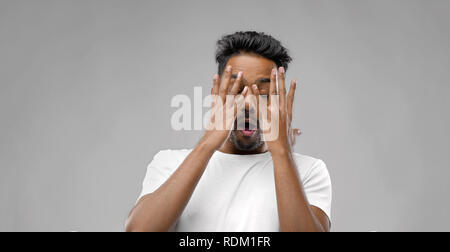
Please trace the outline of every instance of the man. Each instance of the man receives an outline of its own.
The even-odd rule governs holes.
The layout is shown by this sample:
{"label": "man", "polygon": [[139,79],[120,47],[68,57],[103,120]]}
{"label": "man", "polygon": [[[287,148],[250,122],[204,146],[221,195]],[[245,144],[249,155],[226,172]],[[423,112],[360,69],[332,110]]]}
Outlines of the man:
{"label": "man", "polygon": [[[143,184],[143,189],[138,202],[131,212],[126,224],[126,231],[300,231],[330,231],[331,193],[331,181],[325,164],[320,160],[291,152],[295,139],[291,127],[293,103],[296,85],[296,80],[292,81],[288,92],[285,86],[285,73],[291,58],[281,43],[272,37],[263,33],[251,32],[238,32],[224,37],[218,41],[216,56],[219,71],[214,77],[211,93],[218,98],[213,100],[211,122],[217,126],[217,118],[232,118],[233,125],[228,125],[225,119],[225,128],[209,127],[193,150],[166,150],[158,152],[149,165]],[[254,114],[262,115],[260,106],[256,106],[266,96],[269,104],[265,115],[276,115],[265,119],[258,115],[255,124]],[[234,99],[246,103],[242,112],[236,105],[228,106],[227,100]],[[271,137],[263,124],[276,127],[275,137]],[[245,118],[245,128],[237,127],[238,118]],[[251,101],[251,96],[256,97],[257,103]]]}

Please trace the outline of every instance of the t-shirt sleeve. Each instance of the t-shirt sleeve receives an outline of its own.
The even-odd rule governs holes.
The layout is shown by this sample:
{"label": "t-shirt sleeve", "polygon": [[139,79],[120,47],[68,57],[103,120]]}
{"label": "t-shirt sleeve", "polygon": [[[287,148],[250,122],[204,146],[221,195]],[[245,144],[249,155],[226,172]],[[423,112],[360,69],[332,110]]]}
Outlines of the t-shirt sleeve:
{"label": "t-shirt sleeve", "polygon": [[325,164],[322,160],[317,160],[313,165],[310,171],[306,176],[303,182],[304,190],[310,204],[319,208],[331,219],[331,210],[332,192],[332,188],[331,181],[329,173]]}
{"label": "t-shirt sleeve", "polygon": [[172,174],[176,168],[176,164],[175,159],[171,150],[164,150],[158,152],[153,158],[147,168],[146,174],[142,186],[142,190],[138,198],[138,200],[144,196],[148,194],[152,193],[158,189]]}

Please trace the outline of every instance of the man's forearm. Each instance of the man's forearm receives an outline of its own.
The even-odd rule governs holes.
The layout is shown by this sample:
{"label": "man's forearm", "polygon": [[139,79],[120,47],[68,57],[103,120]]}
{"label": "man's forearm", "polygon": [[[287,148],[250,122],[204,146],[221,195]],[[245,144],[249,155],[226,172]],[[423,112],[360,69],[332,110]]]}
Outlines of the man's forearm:
{"label": "man's forearm", "polygon": [[276,189],[278,211],[281,231],[304,231],[309,232],[326,231],[316,217],[313,212],[312,208],[308,202],[297,170],[295,162],[290,151],[287,150],[276,153],[272,153],[272,157],[274,165],[274,173]]}
{"label": "man's forearm", "polygon": [[215,150],[200,141],[200,142],[187,157],[177,170],[174,173],[163,185],[154,192],[143,197],[140,200],[131,212],[126,225],[126,231],[168,231],[176,222],[182,213],[190,198],[208,163]]}

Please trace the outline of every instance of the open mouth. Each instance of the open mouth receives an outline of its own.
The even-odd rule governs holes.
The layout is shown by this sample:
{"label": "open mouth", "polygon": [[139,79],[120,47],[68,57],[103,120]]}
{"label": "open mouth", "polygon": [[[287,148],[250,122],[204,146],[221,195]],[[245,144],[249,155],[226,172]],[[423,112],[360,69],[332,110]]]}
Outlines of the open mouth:
{"label": "open mouth", "polygon": [[253,134],[257,131],[255,130],[241,130],[242,135],[247,136],[245,137],[249,137],[253,136]]}
{"label": "open mouth", "polygon": [[246,137],[250,137],[253,136],[256,131],[257,127],[249,122],[249,120],[245,120],[245,128],[243,130],[239,130],[242,134],[242,135]]}

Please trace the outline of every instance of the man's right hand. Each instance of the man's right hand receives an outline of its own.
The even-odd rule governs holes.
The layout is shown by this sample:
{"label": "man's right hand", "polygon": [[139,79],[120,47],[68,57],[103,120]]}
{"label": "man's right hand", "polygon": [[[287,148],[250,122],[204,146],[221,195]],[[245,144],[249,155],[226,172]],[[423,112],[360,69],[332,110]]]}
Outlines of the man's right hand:
{"label": "man's right hand", "polygon": [[[243,73],[239,72],[236,79],[233,84],[231,84],[232,74],[232,66],[227,66],[223,74],[222,79],[220,79],[218,74],[214,75],[213,86],[211,90],[211,95],[213,96],[212,103],[211,116],[206,130],[200,142],[215,151],[216,150],[220,149],[228,138],[233,127],[236,117],[237,108],[239,104],[244,102],[244,97],[248,91],[248,87],[245,87],[240,95],[238,95],[239,91],[241,88],[241,82],[243,77]],[[232,85],[231,90],[228,88]]]}

